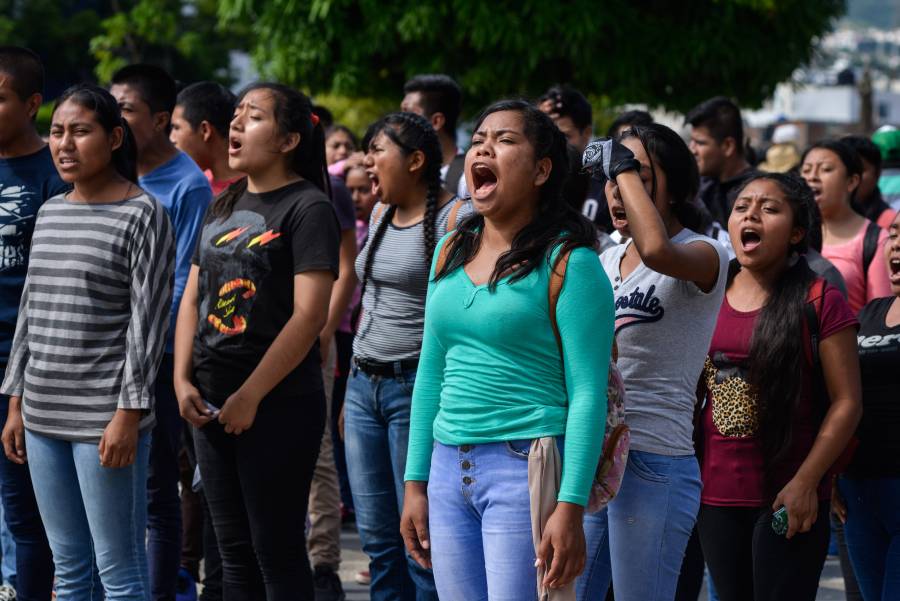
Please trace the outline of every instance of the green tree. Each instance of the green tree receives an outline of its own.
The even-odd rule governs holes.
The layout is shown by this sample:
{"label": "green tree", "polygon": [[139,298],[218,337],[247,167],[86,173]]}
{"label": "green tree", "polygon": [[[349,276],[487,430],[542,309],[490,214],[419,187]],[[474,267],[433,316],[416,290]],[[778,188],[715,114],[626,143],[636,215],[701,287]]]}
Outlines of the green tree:
{"label": "green tree", "polygon": [[456,77],[464,88],[471,109],[503,94],[538,94],[555,82],[566,82],[608,98],[614,103],[641,102],[683,110],[710,96],[721,93],[738,98],[744,105],[758,105],[810,55],[813,43],[844,10],[844,0],[629,0],[549,2],[542,0],[450,0],[442,2],[363,0],[221,0],[218,11],[224,23],[248,23],[253,33],[251,52],[260,72],[314,92],[398,99],[403,81],[416,72],[444,72]]}
{"label": "green tree", "polygon": [[47,82],[46,91],[49,98],[53,97],[65,87],[75,82],[92,79],[93,59],[85,60],[85,52],[91,38],[100,32],[101,13],[99,3],[84,0],[0,0],[0,39],[2,43],[29,47],[40,55],[44,64]]}
{"label": "green tree", "polygon": [[97,63],[95,71],[100,82],[108,82],[114,72],[129,63],[148,62],[161,66],[178,79],[188,82],[211,79],[230,84],[233,78],[230,69],[230,52],[245,43],[238,27],[219,24],[216,16],[217,0],[111,0],[112,14],[102,21],[102,31],[90,41],[90,50]]}

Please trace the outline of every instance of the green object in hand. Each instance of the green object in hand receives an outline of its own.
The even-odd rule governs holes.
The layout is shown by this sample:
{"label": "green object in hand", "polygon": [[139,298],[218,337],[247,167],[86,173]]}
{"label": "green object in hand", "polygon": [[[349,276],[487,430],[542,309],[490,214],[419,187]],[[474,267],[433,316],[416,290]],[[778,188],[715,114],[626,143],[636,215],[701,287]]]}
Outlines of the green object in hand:
{"label": "green object in hand", "polygon": [[788,515],[785,507],[782,507],[772,515],[772,528],[775,533],[781,536],[785,535],[788,530]]}

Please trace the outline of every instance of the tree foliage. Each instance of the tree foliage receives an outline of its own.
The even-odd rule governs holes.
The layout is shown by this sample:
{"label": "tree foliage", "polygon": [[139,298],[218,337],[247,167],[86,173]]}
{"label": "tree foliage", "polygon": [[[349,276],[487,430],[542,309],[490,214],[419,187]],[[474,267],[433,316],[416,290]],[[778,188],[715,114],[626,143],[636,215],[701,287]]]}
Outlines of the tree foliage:
{"label": "tree foliage", "polygon": [[710,96],[722,93],[739,99],[743,105],[759,105],[777,84],[810,58],[812,44],[844,10],[844,0],[628,0],[548,2],[544,0],[449,0],[442,2],[363,0],[221,0],[219,13],[225,23],[248,23],[254,35],[251,52],[262,73],[312,91],[396,99],[406,78],[418,72],[445,72],[455,77],[465,89],[469,106],[475,107],[501,95],[536,95],[555,82],[565,82],[612,99],[614,103],[643,102],[681,111]]}
{"label": "tree foliage", "polygon": [[29,47],[41,56],[44,64],[47,82],[46,97],[53,98],[67,86],[75,82],[92,78],[93,61],[84,59],[90,39],[100,32],[100,18],[96,5],[100,3],[86,0],[0,0],[0,38],[3,44],[17,45]]}
{"label": "tree foliage", "polygon": [[218,3],[214,0],[111,0],[112,13],[102,21],[102,32],[91,40],[90,50],[97,62],[95,72],[100,82],[108,82],[114,72],[129,63],[148,62],[161,66],[178,79],[187,82],[212,79],[227,83],[231,83],[230,52],[246,43],[240,33],[240,27],[220,25],[216,17]]}

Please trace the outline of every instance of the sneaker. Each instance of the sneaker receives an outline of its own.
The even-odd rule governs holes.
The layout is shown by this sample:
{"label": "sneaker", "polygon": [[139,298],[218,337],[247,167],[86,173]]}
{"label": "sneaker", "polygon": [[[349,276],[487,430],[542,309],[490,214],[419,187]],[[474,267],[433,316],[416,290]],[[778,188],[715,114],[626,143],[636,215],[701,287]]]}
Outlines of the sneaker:
{"label": "sneaker", "polygon": [[18,595],[15,590],[10,584],[4,584],[0,586],[0,601],[14,601]]}
{"label": "sneaker", "polygon": [[316,566],[314,572],[314,579],[315,601],[344,601],[345,595],[340,579],[333,569],[327,566]]}
{"label": "sneaker", "polygon": [[197,601],[198,599],[196,582],[193,577],[187,569],[183,567],[179,569],[176,582],[176,601]]}
{"label": "sneaker", "polygon": [[356,573],[354,578],[357,583],[364,586],[369,586],[371,583],[371,576],[369,570],[364,570]]}

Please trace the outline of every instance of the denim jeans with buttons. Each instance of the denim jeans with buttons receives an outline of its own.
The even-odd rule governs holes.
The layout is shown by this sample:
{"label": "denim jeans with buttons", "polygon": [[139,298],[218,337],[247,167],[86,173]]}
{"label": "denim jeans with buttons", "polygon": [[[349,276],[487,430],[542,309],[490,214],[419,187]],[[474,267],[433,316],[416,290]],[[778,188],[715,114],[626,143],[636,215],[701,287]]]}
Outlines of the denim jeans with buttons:
{"label": "denim jeans with buttons", "polygon": [[528,455],[531,439],[473,445],[450,446],[437,443],[433,453],[428,485],[429,523],[435,579],[441,601],[529,601],[537,598],[535,556],[532,537],[528,475]]}
{"label": "denim jeans with buttons", "polygon": [[437,601],[433,575],[407,556],[399,530],[400,514],[402,510],[411,400],[415,376],[415,370],[399,371],[394,378],[368,375],[354,366],[348,382],[345,399],[345,453],[357,524],[363,550],[370,559],[369,569],[371,577],[370,594],[371,601]]}
{"label": "denim jeans with buttons", "polygon": [[584,523],[587,548],[586,566],[576,585],[578,601],[604,600],[612,579],[616,601],[670,601],[674,598],[686,547],[697,518],[700,502],[701,483],[698,463],[694,455],[668,456],[631,449],[620,492],[607,508],[594,514],[586,514]]}

